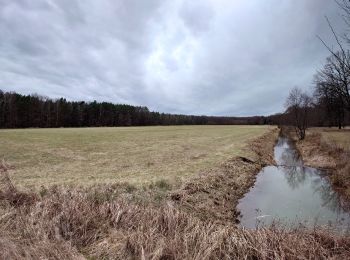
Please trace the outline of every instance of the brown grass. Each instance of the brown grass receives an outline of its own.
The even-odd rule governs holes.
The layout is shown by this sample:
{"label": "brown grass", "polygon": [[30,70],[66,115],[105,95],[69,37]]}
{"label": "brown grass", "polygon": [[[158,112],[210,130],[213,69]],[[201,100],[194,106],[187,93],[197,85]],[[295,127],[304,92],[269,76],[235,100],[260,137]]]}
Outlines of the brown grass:
{"label": "brown grass", "polygon": [[[0,227],[0,259],[81,259],[85,257],[89,259],[323,259],[327,258],[340,259],[350,258],[350,239],[346,237],[336,236],[323,231],[307,231],[301,228],[291,230],[275,227],[251,230],[216,224],[211,221],[203,221],[190,214],[180,211],[168,204],[157,207],[150,205],[134,204],[121,198],[110,201],[95,200],[91,189],[77,191],[64,189],[52,188],[42,197],[38,198],[31,204],[11,205],[7,198],[2,197],[0,201],[1,208]],[[107,188],[93,192],[107,193],[114,192]]]}
{"label": "brown grass", "polygon": [[298,148],[302,155],[304,162],[308,166],[319,168],[324,168],[329,175],[334,187],[341,191],[341,192],[347,200],[350,200],[350,149],[345,148],[348,140],[345,136],[350,139],[350,131],[346,130],[332,130],[320,128],[309,129],[305,140],[296,142]]}
{"label": "brown grass", "polygon": [[[265,164],[272,163],[271,150],[273,146],[275,133],[271,133],[251,143],[252,153],[247,157],[239,157],[226,161],[222,166],[190,180],[170,196],[171,200],[161,200],[157,203],[153,203],[154,193],[152,189],[168,191],[169,187],[167,182],[157,182],[147,190],[142,190],[129,184],[97,184],[88,188],[67,188],[55,186],[41,189],[39,193],[21,192],[12,184],[8,171],[8,166],[3,164],[0,168],[1,177],[0,206],[0,259],[327,259],[350,259],[350,237],[335,235],[323,229],[306,230],[301,227],[290,230],[277,226],[255,230],[248,230],[234,225],[230,213],[238,199],[252,183],[257,170]],[[25,198],[18,201],[17,197]],[[174,200],[173,196],[181,198]],[[226,203],[221,202],[227,198]]]}
{"label": "brown grass", "polygon": [[8,163],[16,167],[12,179],[16,186],[23,188],[37,189],[41,186],[60,185],[81,185],[88,186],[98,184],[107,184],[113,182],[127,182],[139,187],[150,185],[158,181],[165,181],[174,186],[180,184],[200,172],[216,166],[234,156],[248,156],[250,151],[244,149],[247,142],[268,132],[272,127],[266,126],[151,126],[153,127],[83,128],[36,129],[22,129],[0,130],[0,160],[4,158]]}
{"label": "brown grass", "polygon": [[239,213],[236,209],[239,199],[248,191],[250,187],[254,185],[256,175],[266,164],[274,164],[273,154],[275,142],[278,135],[278,129],[275,128],[262,136],[253,140],[247,144],[246,149],[250,150],[250,157],[234,157],[222,163],[220,167],[213,168],[197,176],[190,179],[181,186],[181,188],[171,193],[172,200],[182,209],[195,215],[201,219],[209,219],[219,222],[226,222],[234,223],[237,219]]}
{"label": "brown grass", "polygon": [[321,134],[323,142],[325,142],[331,145],[335,145],[345,150],[350,150],[350,129],[344,129],[324,128],[316,128],[311,130],[314,132],[318,132]]}

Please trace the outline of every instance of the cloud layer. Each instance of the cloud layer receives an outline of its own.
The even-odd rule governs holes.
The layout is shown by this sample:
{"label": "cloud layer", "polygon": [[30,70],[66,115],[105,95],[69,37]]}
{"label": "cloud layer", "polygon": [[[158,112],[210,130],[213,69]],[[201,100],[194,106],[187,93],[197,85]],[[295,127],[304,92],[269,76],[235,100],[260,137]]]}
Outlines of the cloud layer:
{"label": "cloud layer", "polygon": [[328,16],[339,32],[344,31],[339,9],[333,1],[325,0],[250,0],[209,0],[197,1],[163,0],[98,0],[77,1],[73,0],[0,0],[0,89],[28,94],[35,93],[55,98],[62,96],[72,100],[96,100],[147,106],[152,110],[174,113],[218,115],[265,115],[281,111],[288,91],[295,85],[308,89],[311,85],[314,72],[320,67],[328,53],[315,35],[319,35],[333,44],[324,16]]}

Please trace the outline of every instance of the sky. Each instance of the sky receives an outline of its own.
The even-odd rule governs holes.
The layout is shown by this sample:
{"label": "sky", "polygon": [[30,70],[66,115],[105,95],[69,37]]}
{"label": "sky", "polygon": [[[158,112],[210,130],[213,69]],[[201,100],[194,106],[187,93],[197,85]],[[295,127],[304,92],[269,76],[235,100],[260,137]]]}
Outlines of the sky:
{"label": "sky", "polygon": [[102,0],[0,0],[0,89],[25,94],[36,94],[53,98],[63,97],[69,100],[102,101],[146,106],[153,111],[186,114],[236,116],[267,115],[282,111],[288,91],[296,86],[311,91],[314,72],[322,67],[329,53],[317,37],[317,34],[330,45],[336,47],[325,17],[329,18],[338,33],[345,33],[345,27],[339,8],[333,0],[257,0]]}

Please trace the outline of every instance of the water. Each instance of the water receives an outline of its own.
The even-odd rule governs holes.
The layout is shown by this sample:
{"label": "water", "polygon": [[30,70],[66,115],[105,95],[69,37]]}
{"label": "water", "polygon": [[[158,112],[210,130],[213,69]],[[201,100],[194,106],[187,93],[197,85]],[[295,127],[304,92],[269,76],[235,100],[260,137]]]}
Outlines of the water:
{"label": "water", "polygon": [[298,225],[302,225],[308,227],[314,227],[315,225],[331,226],[338,231],[346,231],[350,225],[350,214],[341,200],[338,193],[334,191],[328,179],[323,172],[317,169],[303,166],[302,160],[287,138],[280,137],[274,151],[275,159],[278,166],[266,166],[258,175],[255,185],[240,201],[238,205],[238,209],[241,213],[241,225],[250,228],[269,225],[274,221],[292,227]]}

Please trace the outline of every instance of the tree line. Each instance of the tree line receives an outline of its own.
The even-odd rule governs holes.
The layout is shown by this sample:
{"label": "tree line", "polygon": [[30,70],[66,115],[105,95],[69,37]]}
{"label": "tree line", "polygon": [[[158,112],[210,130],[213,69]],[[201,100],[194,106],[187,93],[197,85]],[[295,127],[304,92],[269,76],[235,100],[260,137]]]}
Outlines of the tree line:
{"label": "tree line", "polygon": [[161,125],[222,125],[255,124],[266,124],[266,118],[261,116],[251,117],[223,117],[186,115],[151,112],[147,107],[103,102],[68,101],[63,98],[53,100],[49,98],[36,95],[24,95],[13,92],[5,92],[0,89],[0,128],[24,128],[35,127],[42,128],[65,127],[89,127],[112,126],[138,126]]}

